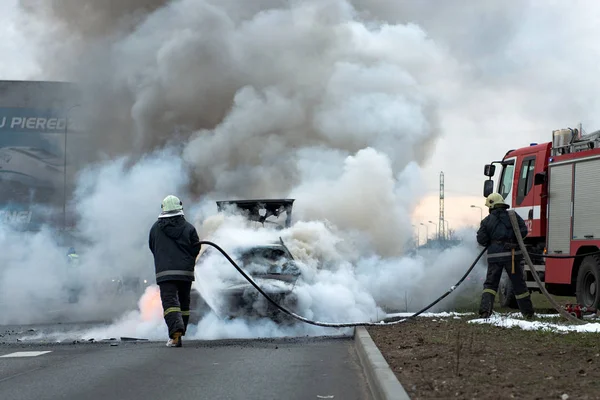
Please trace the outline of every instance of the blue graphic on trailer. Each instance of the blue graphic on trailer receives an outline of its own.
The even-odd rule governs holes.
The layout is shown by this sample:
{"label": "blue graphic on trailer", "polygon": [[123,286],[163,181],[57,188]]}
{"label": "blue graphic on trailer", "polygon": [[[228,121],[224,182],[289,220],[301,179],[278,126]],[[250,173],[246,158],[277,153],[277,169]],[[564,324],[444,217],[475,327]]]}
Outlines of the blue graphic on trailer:
{"label": "blue graphic on trailer", "polygon": [[23,108],[0,108],[0,225],[10,222],[20,225],[37,225],[47,217],[33,209],[42,205],[59,204],[62,199],[64,183],[64,141],[66,130],[70,129],[65,118],[61,117],[60,110]]}

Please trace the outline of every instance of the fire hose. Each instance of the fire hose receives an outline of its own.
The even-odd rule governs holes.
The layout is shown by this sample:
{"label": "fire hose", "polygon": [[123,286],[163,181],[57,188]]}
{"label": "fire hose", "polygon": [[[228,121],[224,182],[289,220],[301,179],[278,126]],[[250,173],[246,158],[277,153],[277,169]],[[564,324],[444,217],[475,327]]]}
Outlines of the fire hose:
{"label": "fire hose", "polygon": [[[561,316],[574,323],[581,324],[584,322],[574,317],[556,303],[552,296],[548,292],[544,285],[541,281],[535,268],[532,262],[529,254],[525,246],[519,227],[515,211],[513,210],[508,210],[510,221],[525,261],[531,270],[534,279],[544,295]],[[568,257],[560,257],[564,259]]]}
{"label": "fire hose", "polygon": [[324,327],[339,328],[363,326],[378,326],[393,325],[413,319],[431,308],[442,300],[455,290],[467,277],[475,267],[480,259],[487,250],[488,246],[485,246],[463,276],[458,281],[455,285],[451,286],[446,292],[431,303],[415,313],[407,317],[401,317],[387,318],[379,322],[368,322],[336,323],[314,321],[299,315],[287,309],[279,304],[266,293],[259,286],[231,257],[228,253],[215,243],[210,241],[199,241],[200,245],[207,245],[212,247],[219,251],[240,274],[264,297],[274,306],[282,312],[302,322],[312,325]]}

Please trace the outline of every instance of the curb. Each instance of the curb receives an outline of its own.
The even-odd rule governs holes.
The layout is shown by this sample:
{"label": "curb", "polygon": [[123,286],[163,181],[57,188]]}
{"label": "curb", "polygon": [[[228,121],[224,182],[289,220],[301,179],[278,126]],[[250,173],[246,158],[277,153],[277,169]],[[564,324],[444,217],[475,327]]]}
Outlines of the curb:
{"label": "curb", "polygon": [[373,341],[365,327],[356,327],[354,333],[354,340],[360,362],[366,375],[370,390],[374,400],[410,400],[410,398]]}

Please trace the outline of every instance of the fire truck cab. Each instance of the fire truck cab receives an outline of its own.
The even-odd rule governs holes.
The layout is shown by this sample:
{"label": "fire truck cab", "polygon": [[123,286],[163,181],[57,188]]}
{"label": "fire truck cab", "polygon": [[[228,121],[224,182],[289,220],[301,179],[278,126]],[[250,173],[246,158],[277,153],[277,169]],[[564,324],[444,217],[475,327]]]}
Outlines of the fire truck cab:
{"label": "fire truck cab", "polygon": [[[528,235],[524,240],[538,274],[549,292],[555,295],[576,296],[579,304],[595,308],[600,306],[600,256],[594,253],[600,251],[600,188],[600,131],[583,135],[581,126],[577,129],[568,128],[552,131],[552,142],[541,144],[532,143],[527,147],[508,151],[501,161],[495,161],[485,166],[484,173],[488,178],[484,183],[484,197],[495,191],[504,197],[506,202],[523,218],[528,228]],[[516,301],[509,281],[505,275],[500,284],[500,297],[503,305],[516,308]],[[525,264],[524,273],[530,291],[540,291],[529,269]],[[496,172],[496,165],[500,166],[499,180],[496,187],[493,178]],[[540,255],[556,256],[564,258],[547,258]],[[579,256],[574,258],[565,258],[568,256]]]}

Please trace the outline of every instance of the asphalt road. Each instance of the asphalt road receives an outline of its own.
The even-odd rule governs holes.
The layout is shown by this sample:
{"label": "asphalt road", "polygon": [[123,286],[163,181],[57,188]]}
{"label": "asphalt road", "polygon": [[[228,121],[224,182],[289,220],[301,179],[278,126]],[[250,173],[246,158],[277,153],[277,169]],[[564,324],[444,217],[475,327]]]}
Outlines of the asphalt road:
{"label": "asphalt road", "polygon": [[356,354],[352,338],[304,338],[298,339],[215,341],[184,341],[184,348],[167,348],[163,342],[106,342],[75,344],[51,344],[37,343],[0,345],[0,399],[22,400],[83,399],[87,400],[130,399],[150,400],[154,399],[181,400],[204,399],[216,400],[221,399],[369,399],[368,387]]}

